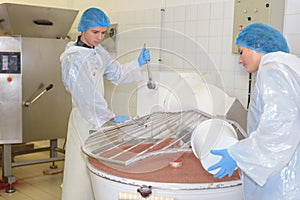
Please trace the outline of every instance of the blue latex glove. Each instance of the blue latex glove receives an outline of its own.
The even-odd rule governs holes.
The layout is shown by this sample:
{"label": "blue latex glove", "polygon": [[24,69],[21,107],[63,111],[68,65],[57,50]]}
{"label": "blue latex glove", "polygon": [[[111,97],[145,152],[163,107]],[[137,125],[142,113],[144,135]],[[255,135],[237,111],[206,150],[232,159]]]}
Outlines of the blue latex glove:
{"label": "blue latex glove", "polygon": [[127,116],[115,116],[115,118],[111,120],[111,122],[116,123],[122,123],[126,121],[131,119],[131,117]]}
{"label": "blue latex glove", "polygon": [[229,154],[227,149],[223,149],[221,150],[211,150],[211,153],[215,155],[219,155],[222,156],[222,159],[217,163],[209,167],[207,170],[210,171],[220,168],[220,169],[214,176],[214,178],[222,178],[227,175],[230,177],[231,177],[235,170],[237,166],[236,162],[235,162]]}
{"label": "blue latex glove", "polygon": [[139,57],[138,58],[138,63],[140,67],[150,61],[150,51],[147,49],[143,48],[141,52],[140,53]]}

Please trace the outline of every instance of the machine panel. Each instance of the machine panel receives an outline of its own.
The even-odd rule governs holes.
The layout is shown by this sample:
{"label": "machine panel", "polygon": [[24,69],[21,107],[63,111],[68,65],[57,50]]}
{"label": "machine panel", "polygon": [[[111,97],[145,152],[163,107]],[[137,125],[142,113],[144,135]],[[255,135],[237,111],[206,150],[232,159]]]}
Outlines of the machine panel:
{"label": "machine panel", "polygon": [[271,25],[280,31],[284,30],[283,29],[284,13],[285,4],[285,0],[235,0],[234,5],[234,20],[233,29],[232,52],[234,53],[238,53],[236,43],[235,45],[236,38],[242,28],[252,23],[259,22]]}
{"label": "machine panel", "polygon": [[0,52],[0,73],[16,73],[20,74],[21,72],[21,61],[20,52]]}
{"label": "machine panel", "polygon": [[22,141],[22,84],[21,61],[21,39],[17,37],[16,38],[8,37],[0,37],[0,97],[0,144],[4,144],[21,143]]}

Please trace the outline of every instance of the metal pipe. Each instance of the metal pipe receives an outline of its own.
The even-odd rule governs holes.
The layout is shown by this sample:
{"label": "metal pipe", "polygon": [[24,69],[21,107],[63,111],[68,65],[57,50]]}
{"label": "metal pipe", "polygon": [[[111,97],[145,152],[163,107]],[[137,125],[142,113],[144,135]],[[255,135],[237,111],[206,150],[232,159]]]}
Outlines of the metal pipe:
{"label": "metal pipe", "polygon": [[20,162],[16,162],[12,163],[12,167],[15,167],[29,165],[38,164],[51,162],[58,161],[63,161],[64,159],[64,157],[56,157],[51,158],[43,159],[36,160],[26,161]]}

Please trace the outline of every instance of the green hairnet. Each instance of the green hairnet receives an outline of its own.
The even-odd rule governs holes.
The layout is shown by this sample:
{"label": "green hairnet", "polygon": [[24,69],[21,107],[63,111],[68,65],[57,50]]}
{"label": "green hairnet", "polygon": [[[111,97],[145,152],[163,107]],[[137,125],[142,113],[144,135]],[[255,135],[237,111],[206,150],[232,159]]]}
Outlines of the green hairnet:
{"label": "green hairnet", "polygon": [[82,15],[80,21],[78,25],[78,31],[80,32],[84,32],[90,28],[93,28],[97,26],[104,27],[109,27],[110,25],[110,21],[106,14],[104,12],[97,8],[88,8]]}
{"label": "green hairnet", "polygon": [[284,52],[289,53],[289,48],[286,41],[284,37],[279,31],[268,25],[261,23],[254,23],[249,25],[242,29],[238,36],[236,40],[236,44],[253,50],[259,52],[264,53],[268,53],[280,51]]}

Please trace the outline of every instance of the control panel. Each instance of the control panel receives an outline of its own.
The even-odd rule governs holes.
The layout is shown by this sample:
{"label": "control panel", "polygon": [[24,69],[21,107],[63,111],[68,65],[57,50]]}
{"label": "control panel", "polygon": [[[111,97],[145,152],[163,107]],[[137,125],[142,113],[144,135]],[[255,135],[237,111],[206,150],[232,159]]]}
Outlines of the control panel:
{"label": "control panel", "polygon": [[234,5],[234,14],[232,48],[232,53],[238,53],[236,44],[235,43],[237,37],[241,29],[249,24],[253,23],[258,22],[264,23],[272,26],[282,32],[283,28],[284,18],[285,0],[235,0]]}
{"label": "control panel", "polygon": [[4,73],[8,74],[11,73],[16,74],[20,74],[21,72],[21,61],[20,52],[0,52],[0,73]]}

